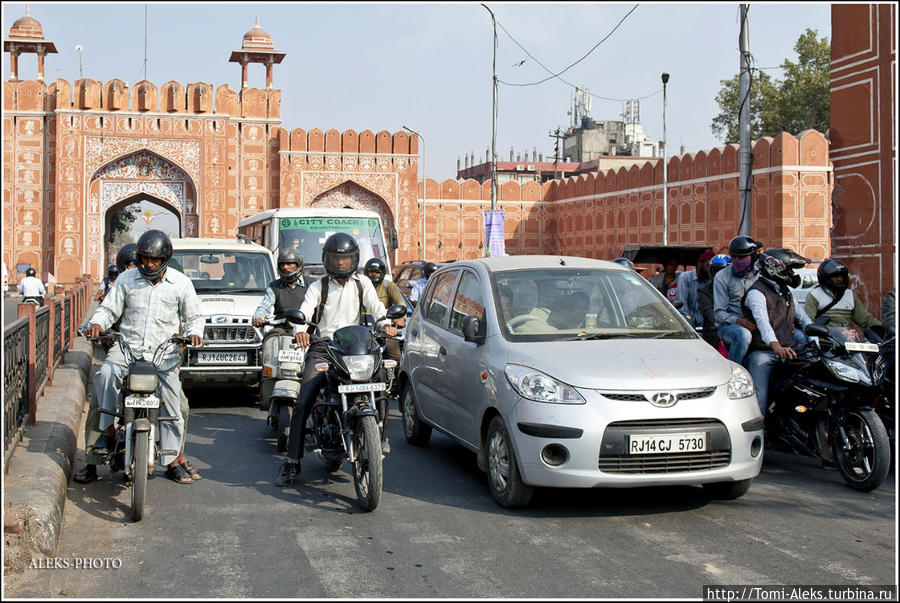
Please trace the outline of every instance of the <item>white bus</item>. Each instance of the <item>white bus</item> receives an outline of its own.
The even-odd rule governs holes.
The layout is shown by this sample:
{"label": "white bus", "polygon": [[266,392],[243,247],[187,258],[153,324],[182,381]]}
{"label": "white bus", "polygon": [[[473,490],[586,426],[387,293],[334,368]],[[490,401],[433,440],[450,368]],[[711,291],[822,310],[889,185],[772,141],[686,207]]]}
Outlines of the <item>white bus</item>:
{"label": "white bus", "polygon": [[308,281],[324,274],[322,263],[322,248],[326,239],[337,231],[351,234],[359,244],[360,250],[359,270],[363,268],[366,261],[374,257],[385,262],[387,269],[386,279],[391,279],[392,269],[389,252],[397,247],[397,234],[393,228],[390,233],[390,248],[385,240],[383,224],[378,212],[343,208],[285,208],[268,210],[241,220],[238,225],[238,235],[244,235],[254,242],[270,249],[276,257],[279,249],[285,247],[295,247],[303,259],[304,267],[303,272]]}

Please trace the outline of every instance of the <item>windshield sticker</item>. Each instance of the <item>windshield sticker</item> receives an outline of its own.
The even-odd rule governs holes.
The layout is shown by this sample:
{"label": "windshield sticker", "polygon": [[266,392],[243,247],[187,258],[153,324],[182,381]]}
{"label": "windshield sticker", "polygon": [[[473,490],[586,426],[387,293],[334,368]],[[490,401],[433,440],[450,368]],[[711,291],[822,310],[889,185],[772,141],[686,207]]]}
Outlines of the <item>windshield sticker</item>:
{"label": "windshield sticker", "polygon": [[360,229],[366,229],[373,230],[378,228],[378,220],[371,218],[322,217],[320,218],[280,218],[279,225],[281,230],[300,229],[310,232],[333,232],[337,231],[346,232],[356,235],[360,235]]}

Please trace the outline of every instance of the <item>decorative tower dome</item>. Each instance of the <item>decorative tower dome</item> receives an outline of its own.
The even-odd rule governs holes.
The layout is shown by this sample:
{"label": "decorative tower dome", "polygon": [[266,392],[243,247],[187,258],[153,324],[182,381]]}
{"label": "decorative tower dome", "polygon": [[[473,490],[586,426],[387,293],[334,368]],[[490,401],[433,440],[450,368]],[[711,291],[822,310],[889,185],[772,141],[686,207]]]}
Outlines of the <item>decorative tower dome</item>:
{"label": "decorative tower dome", "polygon": [[43,33],[41,24],[29,14],[25,15],[14,22],[9,33],[9,38],[14,39],[20,39],[39,40],[43,39]]}
{"label": "decorative tower dome", "polygon": [[38,55],[38,80],[44,80],[44,59],[47,54],[57,53],[54,43],[43,38],[42,26],[35,18],[30,15],[29,7],[26,3],[26,14],[14,22],[9,32],[8,38],[4,39],[4,51],[10,52],[10,81],[18,81],[18,59],[21,54],[29,54],[33,53]]}
{"label": "decorative tower dome", "polygon": [[242,49],[247,49],[274,50],[274,44],[269,34],[260,27],[259,18],[257,16],[255,26],[250,30],[244,34],[243,38]]}

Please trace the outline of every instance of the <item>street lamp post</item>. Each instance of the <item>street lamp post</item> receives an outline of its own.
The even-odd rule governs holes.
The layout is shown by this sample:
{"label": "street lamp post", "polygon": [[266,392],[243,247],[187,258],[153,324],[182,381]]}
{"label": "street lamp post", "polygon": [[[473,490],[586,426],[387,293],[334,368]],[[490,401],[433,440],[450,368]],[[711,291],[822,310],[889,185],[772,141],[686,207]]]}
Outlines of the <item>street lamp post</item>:
{"label": "street lamp post", "polygon": [[421,134],[405,125],[401,128],[417,136],[422,142],[422,163],[423,185],[423,197],[422,220],[422,260],[426,261],[426,214],[427,192],[427,182],[425,156],[425,139]]}
{"label": "street lamp post", "polygon": [[669,74],[665,72],[661,74],[661,78],[663,85],[663,138],[662,161],[663,187],[663,236],[662,245],[668,245],[668,233],[667,188],[666,142],[667,141],[666,122],[666,86],[669,79]]}
{"label": "street lamp post", "polygon": [[496,146],[497,124],[498,96],[498,81],[496,73],[497,39],[496,21],[494,13],[487,5],[482,3],[482,5],[491,15],[493,26],[493,64],[492,79],[493,83],[492,120],[492,141],[491,174],[492,187],[491,188],[491,211],[496,210],[497,194],[497,157]]}

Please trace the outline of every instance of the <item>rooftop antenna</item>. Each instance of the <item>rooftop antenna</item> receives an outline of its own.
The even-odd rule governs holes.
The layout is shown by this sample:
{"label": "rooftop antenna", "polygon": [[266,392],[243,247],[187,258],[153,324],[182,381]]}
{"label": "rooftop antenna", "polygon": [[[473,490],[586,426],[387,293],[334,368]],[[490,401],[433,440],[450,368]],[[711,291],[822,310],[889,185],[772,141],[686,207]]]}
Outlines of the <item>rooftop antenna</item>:
{"label": "rooftop antenna", "polygon": [[80,44],[75,46],[75,50],[79,56],[79,78],[83,80],[83,71],[82,58],[83,48]]}

